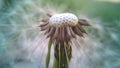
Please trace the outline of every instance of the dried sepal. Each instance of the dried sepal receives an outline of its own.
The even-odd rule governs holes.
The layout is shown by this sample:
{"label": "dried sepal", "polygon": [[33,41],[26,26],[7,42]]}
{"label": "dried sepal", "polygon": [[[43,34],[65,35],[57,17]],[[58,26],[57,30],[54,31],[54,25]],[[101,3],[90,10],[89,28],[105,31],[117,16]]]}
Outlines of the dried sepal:
{"label": "dried sepal", "polygon": [[89,22],[87,20],[83,19],[78,19],[78,23],[81,25],[88,26],[90,26]]}
{"label": "dried sepal", "polygon": [[81,32],[86,33],[87,35],[87,33],[79,23],[77,26]]}
{"label": "dried sepal", "polygon": [[49,24],[42,24],[41,27],[41,31],[47,30],[49,28]]}
{"label": "dried sepal", "polygon": [[48,19],[42,19],[41,22],[48,22]]}
{"label": "dried sepal", "polygon": [[76,38],[76,36],[71,27],[69,28],[71,29],[69,29],[73,38]]}
{"label": "dried sepal", "polygon": [[73,32],[78,35],[78,36],[83,37],[83,33],[80,31],[78,27],[72,27]]}
{"label": "dried sepal", "polygon": [[62,36],[61,37],[64,42],[65,36],[65,27],[64,26],[61,28],[62,32]]}
{"label": "dried sepal", "polygon": [[60,29],[61,28],[57,27],[53,36],[54,39],[58,39]]}
{"label": "dried sepal", "polygon": [[49,24],[47,23],[49,22],[41,22],[43,23],[39,25],[39,27],[43,27]]}
{"label": "dried sepal", "polygon": [[45,33],[45,35],[49,33],[51,29],[51,26],[49,26],[45,31],[44,35]]}
{"label": "dried sepal", "polygon": [[70,32],[70,27],[68,25],[67,29],[68,37],[67,35],[68,39],[70,39],[72,38],[71,30]]}
{"label": "dried sepal", "polygon": [[53,37],[55,31],[55,27],[51,27],[51,28],[47,36],[47,38],[52,37]]}

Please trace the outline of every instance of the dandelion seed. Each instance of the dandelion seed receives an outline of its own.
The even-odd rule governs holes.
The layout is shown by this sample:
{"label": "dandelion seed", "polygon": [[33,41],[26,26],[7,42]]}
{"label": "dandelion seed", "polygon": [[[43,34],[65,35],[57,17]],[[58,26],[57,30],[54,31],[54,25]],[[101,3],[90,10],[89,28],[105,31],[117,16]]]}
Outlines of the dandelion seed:
{"label": "dandelion seed", "polygon": [[[50,49],[52,44],[54,44],[54,55],[55,59],[54,63],[56,64],[53,64],[53,68],[69,68],[69,63],[71,59],[72,55],[72,49],[71,45],[72,46],[71,42],[73,38],[76,38],[76,36],[84,37],[84,33],[86,33],[87,35],[87,33],[83,28],[82,26],[88,26],[91,24],[87,23],[89,22],[83,19],[80,19],[75,15],[71,13],[60,13],[62,14],[57,14],[51,15],[53,14],[48,14],[46,15],[50,18],[45,20],[44,18],[42,21],[43,23],[39,26],[41,29],[41,31],[44,31],[46,36],[48,36],[46,37],[51,39],[49,39],[48,50],[49,48],[48,52],[49,51],[46,58],[46,68],[48,68],[49,64],[50,56]],[[54,66],[55,65],[57,66]]]}

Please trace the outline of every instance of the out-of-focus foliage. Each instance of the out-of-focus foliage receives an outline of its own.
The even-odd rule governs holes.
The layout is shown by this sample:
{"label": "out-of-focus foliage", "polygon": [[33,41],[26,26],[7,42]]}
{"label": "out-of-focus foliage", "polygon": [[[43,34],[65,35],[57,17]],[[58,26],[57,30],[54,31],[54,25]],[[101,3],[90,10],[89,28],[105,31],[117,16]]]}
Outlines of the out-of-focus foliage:
{"label": "out-of-focus foliage", "polygon": [[[43,64],[36,60],[29,60],[27,54],[30,54],[26,51],[21,53],[19,53],[24,46],[25,45],[30,43],[32,42],[25,42],[27,37],[27,41],[28,40],[34,39],[37,35],[40,35],[38,31],[33,29],[28,31],[26,30],[34,25],[38,24],[39,19],[42,14],[39,13],[38,9],[41,8],[47,8],[52,10],[53,9],[58,10],[56,11],[71,12],[76,14],[79,16],[84,16],[91,20],[90,21],[90,23],[95,27],[92,27],[86,28],[89,36],[93,39],[97,40],[100,43],[94,42],[98,47],[94,55],[92,55],[92,57],[96,57],[98,58],[93,58],[89,61],[89,63],[83,64],[81,65],[86,65],[81,68],[86,68],[87,66],[90,68],[120,68],[120,53],[119,55],[120,49],[120,7],[120,3],[108,2],[93,0],[89,1],[91,0],[0,0],[0,68],[40,68],[44,68]],[[43,49],[40,51],[44,53]],[[79,60],[77,61],[82,61],[78,58]],[[96,60],[92,60],[93,59],[95,59]],[[19,62],[20,64],[20,65],[18,64]]]}

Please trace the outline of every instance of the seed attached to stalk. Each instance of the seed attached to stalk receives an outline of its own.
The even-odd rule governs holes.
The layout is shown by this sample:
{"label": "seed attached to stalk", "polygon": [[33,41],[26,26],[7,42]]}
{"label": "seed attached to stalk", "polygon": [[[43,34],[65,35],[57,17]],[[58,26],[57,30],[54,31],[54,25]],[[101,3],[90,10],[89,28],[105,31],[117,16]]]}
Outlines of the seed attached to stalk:
{"label": "seed attached to stalk", "polygon": [[[74,37],[75,39],[77,35],[78,36],[83,37],[85,32],[87,34],[85,30],[84,30],[82,26],[89,26],[90,24],[84,19],[80,19],[75,15],[71,13],[60,13],[62,14],[58,14],[50,15],[52,14],[47,14],[49,18],[50,19],[42,20],[43,23],[39,26],[42,29],[40,30],[45,32],[45,36],[46,34],[48,39],[49,37],[51,42],[48,43],[55,43],[54,46],[54,51],[55,63],[56,65],[53,64],[53,67],[58,68],[69,68],[69,63],[71,59],[72,55],[72,46],[71,42]],[[47,56],[46,63],[47,61],[46,68],[48,68],[49,62],[50,59],[47,59],[51,57],[49,56]],[[49,44],[49,49],[48,47],[49,51],[48,49],[49,52],[52,44]],[[50,54],[50,52],[47,53]]]}

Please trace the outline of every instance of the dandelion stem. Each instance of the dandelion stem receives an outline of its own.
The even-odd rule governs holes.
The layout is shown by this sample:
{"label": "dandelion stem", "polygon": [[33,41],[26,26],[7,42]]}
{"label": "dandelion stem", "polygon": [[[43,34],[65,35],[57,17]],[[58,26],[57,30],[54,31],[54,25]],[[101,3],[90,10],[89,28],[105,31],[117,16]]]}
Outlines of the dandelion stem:
{"label": "dandelion stem", "polygon": [[54,68],[60,68],[58,67],[58,63],[56,59],[57,58],[54,58],[53,67]]}
{"label": "dandelion stem", "polygon": [[[59,43],[55,45],[55,50],[54,48],[55,51],[54,56],[55,54],[55,58],[58,64],[58,67],[55,68],[69,68],[69,63],[71,59],[72,51],[70,44],[67,43],[69,42],[59,42]],[[58,46],[59,45],[61,46]]]}
{"label": "dandelion stem", "polygon": [[46,68],[48,68],[49,67],[50,57],[51,46],[53,42],[53,39],[51,38],[49,39],[48,48],[48,52],[46,58]]}

